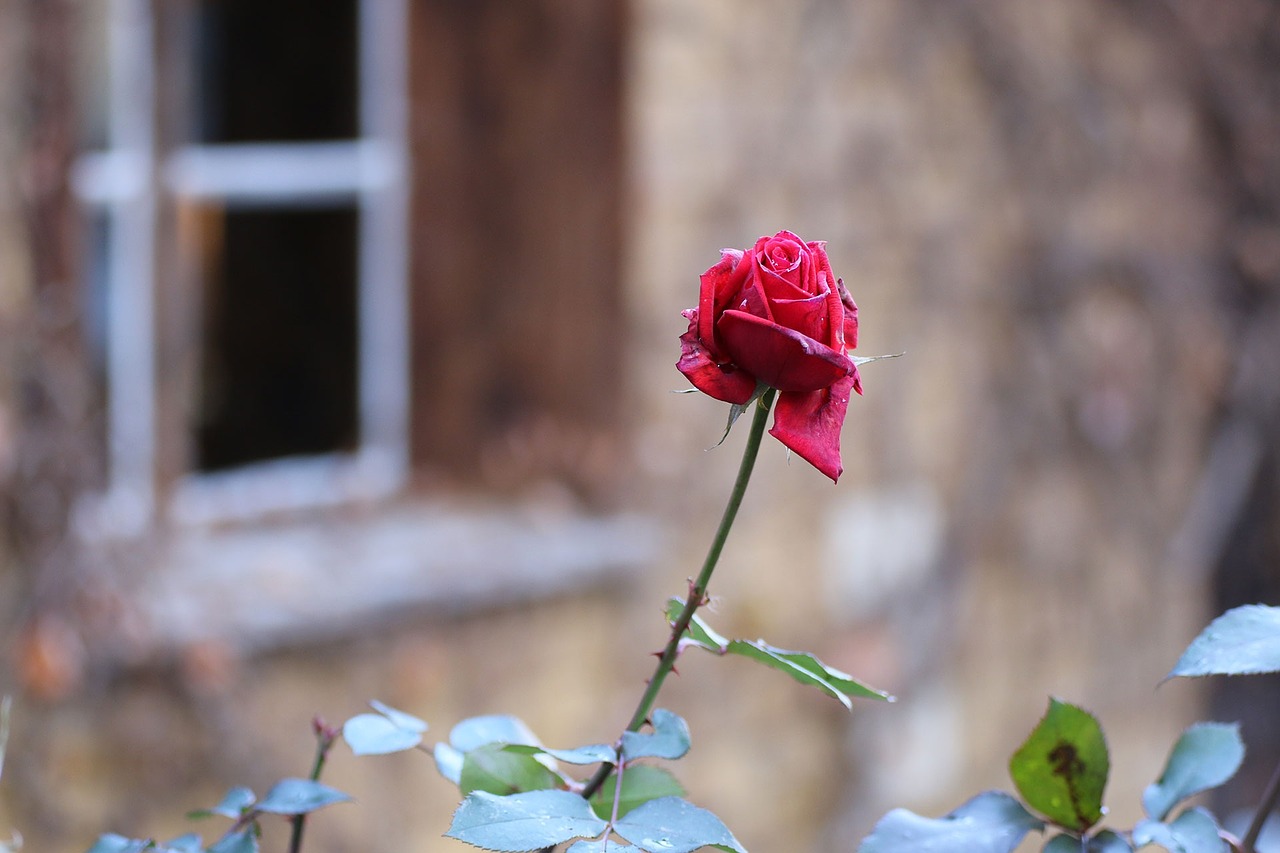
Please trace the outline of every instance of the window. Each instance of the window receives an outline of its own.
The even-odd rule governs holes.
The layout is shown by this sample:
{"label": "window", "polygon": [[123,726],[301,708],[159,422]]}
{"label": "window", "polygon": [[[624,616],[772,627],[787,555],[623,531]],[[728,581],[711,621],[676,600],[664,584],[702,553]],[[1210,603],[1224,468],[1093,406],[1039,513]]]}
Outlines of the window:
{"label": "window", "polygon": [[642,565],[658,538],[643,519],[603,511],[627,469],[619,425],[623,399],[621,251],[624,6],[613,3],[510,0],[105,0],[87,5],[88,30],[109,35],[95,52],[111,73],[89,77],[87,152],[72,177],[86,208],[88,307],[107,392],[107,494],[83,519],[89,536],[147,534],[155,522],[171,521],[166,534],[121,563],[118,581],[159,649],[215,636],[249,649],[364,628],[393,611],[553,594]]}
{"label": "window", "polygon": [[409,399],[408,298],[405,1],[343,0],[318,5],[301,0],[192,0],[166,5],[144,0],[107,0],[104,111],[90,123],[89,142],[102,146],[82,156],[74,178],[77,192],[91,210],[89,306],[98,312],[107,396],[108,492],[103,504],[113,528],[140,531],[159,513],[181,520],[212,520],[393,492],[407,477]]}

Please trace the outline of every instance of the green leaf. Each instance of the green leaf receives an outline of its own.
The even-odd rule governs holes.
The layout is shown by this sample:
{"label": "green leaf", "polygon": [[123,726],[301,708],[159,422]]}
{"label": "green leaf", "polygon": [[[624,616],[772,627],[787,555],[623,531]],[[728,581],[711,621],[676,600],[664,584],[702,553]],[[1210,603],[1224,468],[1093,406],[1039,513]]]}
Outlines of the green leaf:
{"label": "green leaf", "polygon": [[202,840],[200,836],[194,833],[188,833],[168,841],[161,845],[161,849],[165,851],[172,851],[172,853],[201,853],[202,847]]}
{"label": "green leaf", "polygon": [[568,848],[567,853],[612,853],[619,851],[634,850],[633,846],[618,841],[607,839],[598,839],[578,841]]}
{"label": "green leaf", "polygon": [[565,791],[539,790],[502,797],[480,791],[469,794],[456,811],[446,836],[488,850],[516,853],[549,847],[580,837],[597,838],[607,829],[607,823],[595,816],[586,800],[576,794]]}
{"label": "green leaf", "polygon": [[509,751],[505,744],[490,743],[465,752],[458,785],[464,795],[478,790],[502,796],[520,792],[564,787],[563,778],[540,762],[536,756]]}
{"label": "green leaf", "polygon": [[858,853],[914,853],[919,850],[934,853],[1011,853],[1029,831],[1043,831],[1044,824],[1032,815],[1013,797],[1003,792],[989,791],[978,795],[941,819],[928,819],[901,808],[888,812],[858,848]]}
{"label": "green leaf", "polygon": [[541,742],[521,719],[508,715],[487,715],[465,719],[454,726],[450,733],[449,742],[452,747],[464,753],[488,743],[521,744],[542,747]]}
{"label": "green leaf", "polygon": [[1060,834],[1052,838],[1042,849],[1042,853],[1130,853],[1134,849],[1124,838],[1109,830],[1105,830],[1087,840],[1083,847],[1081,839],[1075,836],[1064,834]]}
{"label": "green leaf", "polygon": [[1174,837],[1183,847],[1186,853],[1228,853],[1229,847],[1221,836],[1218,824],[1212,814],[1203,808],[1195,807],[1184,811],[1169,825],[1174,833]]}
{"label": "green leaf", "polygon": [[1210,813],[1199,807],[1183,811],[1173,822],[1167,824],[1152,820],[1140,821],[1133,831],[1135,848],[1150,844],[1156,844],[1173,853],[1228,853],[1230,848],[1220,835],[1218,825]]}
{"label": "green leaf", "polygon": [[377,700],[371,700],[369,703],[375,710],[389,719],[398,727],[407,730],[422,733],[426,732],[429,727],[427,723],[419,718],[381,702]]}
{"label": "green leaf", "polygon": [[1143,794],[1143,806],[1148,816],[1158,821],[1164,820],[1177,803],[1195,794],[1223,784],[1233,776],[1243,762],[1244,746],[1237,724],[1213,723],[1198,723],[1188,728],[1177,741],[1157,782],[1147,787]]}
{"label": "green leaf", "polygon": [[259,853],[259,847],[256,826],[251,824],[238,831],[225,836],[208,849],[207,853]]}
{"label": "green leaf", "polygon": [[1104,737],[1097,721],[1091,714],[1076,706],[1052,698],[1046,715],[1010,760],[1010,772],[1016,786],[1026,803],[1058,825],[1077,832],[1085,832],[1102,817],[1102,796],[1109,770],[1109,760]]}
{"label": "green leaf", "polygon": [[256,800],[255,794],[248,787],[237,786],[230,789],[219,804],[211,808],[193,811],[187,814],[188,819],[199,819],[217,815],[237,820]]}
{"label": "green leaf", "polygon": [[[460,722],[451,730],[448,744],[439,743],[432,749],[438,771],[447,779],[461,787],[461,777],[466,753],[489,744],[504,746],[528,746],[538,753],[546,753],[539,740],[523,721],[508,715],[488,715],[469,718]],[[541,763],[553,769],[555,761],[549,757],[541,758]]]}
{"label": "green leaf", "polygon": [[[695,613],[691,620],[689,627],[684,634],[684,638],[705,649],[720,654],[725,652],[730,641],[726,638],[713,630],[702,618]],[[665,612],[668,624],[674,624],[686,605],[685,601],[674,597],[669,599]]]}
{"label": "green leaf", "polygon": [[1228,611],[1215,619],[1188,647],[1166,678],[1269,673],[1280,671],[1280,608],[1262,605],[1245,605]]}
{"label": "green leaf", "polygon": [[[643,803],[666,796],[682,797],[685,793],[684,789],[671,773],[662,768],[643,764],[627,765],[621,775],[621,796],[618,801],[618,817],[622,817]],[[612,818],[617,784],[606,784],[591,799],[591,804],[596,814],[606,820]]]}
{"label": "green leaf", "polygon": [[331,804],[352,800],[349,795],[316,781],[297,778],[287,778],[281,780],[273,786],[256,806],[259,811],[267,813],[290,816],[306,814]]}
{"label": "green leaf", "polygon": [[1104,830],[1090,838],[1085,853],[1132,853],[1134,848],[1121,836],[1110,830]]}
{"label": "green leaf", "polygon": [[355,755],[389,754],[414,748],[422,742],[422,732],[399,727],[391,718],[378,714],[364,713],[348,719],[343,725],[342,736]]}
{"label": "green leaf", "polygon": [[370,704],[378,714],[360,714],[346,721],[341,732],[355,755],[387,754],[414,748],[422,742],[422,734],[428,730],[427,723],[416,717],[373,699]]}
{"label": "green leaf", "polygon": [[622,737],[622,745],[621,754],[625,760],[630,761],[640,758],[651,757],[673,760],[683,757],[690,747],[690,733],[686,722],[679,716],[664,709],[655,709],[650,716],[650,722],[653,729],[652,733],[625,732]]}
{"label": "green leaf", "polygon": [[614,763],[618,760],[616,750],[611,746],[604,744],[589,745],[572,749],[555,749],[519,744],[509,744],[503,747],[507,751],[529,755],[540,754],[574,765],[585,765],[601,763]]}
{"label": "green leaf", "polygon": [[[1151,820],[1141,820],[1132,832],[1136,849],[1146,843],[1157,843],[1173,853],[1229,853],[1233,849],[1224,839],[1215,817],[1205,809],[1197,807],[1185,809],[1173,822],[1161,823]],[[1261,839],[1254,845],[1257,853],[1277,848],[1265,846]]]}
{"label": "green leaf", "polygon": [[741,853],[747,852],[723,823],[712,813],[676,797],[665,797],[644,803],[619,820],[613,827],[615,833],[648,853],[690,853],[703,847],[711,847]]}
{"label": "green leaf", "polygon": [[[816,687],[851,710],[852,704],[849,697],[895,701],[888,693],[869,687],[848,674],[828,666],[811,653],[792,651],[775,647],[763,641],[729,640],[710,627],[705,621],[695,614],[682,640],[686,643],[719,654],[734,654],[746,657],[783,672],[803,684]],[[669,623],[674,623],[686,604],[678,598],[670,598],[665,613]]]}
{"label": "green leaf", "polygon": [[150,840],[140,839],[132,839],[113,833],[107,833],[100,836],[87,853],[140,853],[148,848],[151,844]]}
{"label": "green leaf", "polygon": [[443,742],[436,744],[433,750],[433,755],[438,771],[442,776],[456,785],[460,785],[461,771],[465,757],[464,753]]}
{"label": "green leaf", "polygon": [[785,650],[770,645],[761,640],[754,641],[732,640],[727,649],[728,653],[744,656],[786,673],[801,683],[814,686],[841,702],[847,708],[853,708],[849,697],[877,699],[887,701],[894,701],[894,697],[885,692],[866,686],[849,675],[826,665],[810,653]]}

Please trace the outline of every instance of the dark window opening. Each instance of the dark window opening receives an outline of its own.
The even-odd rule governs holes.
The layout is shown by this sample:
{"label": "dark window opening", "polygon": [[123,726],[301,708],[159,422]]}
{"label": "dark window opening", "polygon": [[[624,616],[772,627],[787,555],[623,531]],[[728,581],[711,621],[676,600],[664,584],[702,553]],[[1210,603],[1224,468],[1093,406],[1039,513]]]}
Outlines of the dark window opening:
{"label": "dark window opening", "polygon": [[356,0],[327,0],[323,4],[305,0],[206,0],[200,4],[195,32],[200,111],[195,136],[198,142],[303,141],[357,136],[358,20]]}
{"label": "dark window opening", "polygon": [[219,246],[213,247],[204,288],[205,317],[196,405],[196,468],[207,471],[287,456],[354,450],[358,439],[357,363],[357,213],[352,209],[335,210],[256,210],[227,212]]}

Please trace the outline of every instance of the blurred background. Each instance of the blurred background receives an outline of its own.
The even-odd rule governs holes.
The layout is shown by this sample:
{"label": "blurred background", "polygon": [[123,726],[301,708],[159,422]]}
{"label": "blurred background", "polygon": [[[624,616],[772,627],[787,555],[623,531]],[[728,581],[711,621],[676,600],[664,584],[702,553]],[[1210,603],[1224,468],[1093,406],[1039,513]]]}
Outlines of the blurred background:
{"label": "blurred background", "polygon": [[[629,715],[664,634],[660,603],[695,573],[737,465],[741,435],[716,448],[727,406],[674,393],[681,318],[718,251],[785,228],[821,241],[862,309],[861,354],[907,353],[869,366],[843,431],[845,474],[837,487],[769,442],[715,583],[712,623],[725,633],[808,650],[900,698],[852,711],[748,663],[688,656],[660,702],[690,719],[695,748],[677,772],[752,850],[847,851],[894,805],[940,815],[984,787],[1010,788],[1004,764],[1054,695],[1093,709],[1110,736],[1112,819],[1127,826],[1181,727],[1198,718],[1243,720],[1251,757],[1216,804],[1227,812],[1255,801],[1280,747],[1273,680],[1157,684],[1193,636],[1221,609],[1244,602],[1280,603],[1280,6],[1263,0],[860,0],[327,0],[5,0],[0,16],[0,691],[16,697],[0,795],[0,839],[18,829],[32,851],[81,852],[103,831],[164,838],[197,828],[182,816],[240,783],[259,790],[310,767],[312,715],[340,723],[374,697],[430,720],[435,738],[469,714],[514,712],[554,747],[612,740]],[[308,851],[463,850],[441,837],[458,797],[423,754],[356,759],[340,744],[324,778],[357,797],[309,823]]]}

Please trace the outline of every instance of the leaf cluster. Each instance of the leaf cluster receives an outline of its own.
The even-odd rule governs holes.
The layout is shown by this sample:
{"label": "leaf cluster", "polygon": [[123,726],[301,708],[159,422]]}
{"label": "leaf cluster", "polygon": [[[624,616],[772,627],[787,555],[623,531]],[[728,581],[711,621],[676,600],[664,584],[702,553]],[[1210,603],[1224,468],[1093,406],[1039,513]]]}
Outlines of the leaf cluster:
{"label": "leaf cluster", "polygon": [[[1173,814],[1188,798],[1223,784],[1237,772],[1244,758],[1244,746],[1237,724],[1202,722],[1187,728],[1175,743],[1158,778],[1143,791],[1142,804],[1146,817],[1127,832],[1098,826],[1105,814],[1103,795],[1110,768],[1105,738],[1097,718],[1075,705],[1052,698],[1044,717],[1010,759],[1010,775],[1021,799],[1000,791],[983,792],[942,818],[929,819],[900,808],[885,814],[859,848],[859,853],[907,853],[926,849],[934,853],[1011,853],[1031,831],[1056,830],[1042,848],[1045,853],[1126,853],[1152,846],[1176,853],[1227,853],[1233,849],[1251,853],[1257,825],[1241,844],[1222,828],[1213,814],[1202,807],[1187,807]],[[1252,605],[1231,610],[1216,619],[1194,640],[1166,678],[1217,675],[1238,675],[1280,671],[1280,608]],[[1260,817],[1275,804],[1263,801]]]}
{"label": "leaf cluster", "polygon": [[88,853],[213,853],[258,853],[261,834],[260,818],[266,814],[295,818],[306,815],[326,806],[352,800],[347,794],[313,780],[287,777],[275,784],[260,801],[249,787],[232,787],[216,806],[189,813],[188,818],[198,819],[220,816],[232,819],[232,827],[207,848],[198,834],[186,834],[165,842],[157,842],[152,839],[136,839],[110,833],[100,836]]}

